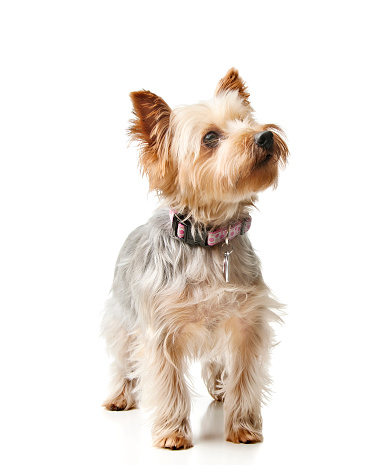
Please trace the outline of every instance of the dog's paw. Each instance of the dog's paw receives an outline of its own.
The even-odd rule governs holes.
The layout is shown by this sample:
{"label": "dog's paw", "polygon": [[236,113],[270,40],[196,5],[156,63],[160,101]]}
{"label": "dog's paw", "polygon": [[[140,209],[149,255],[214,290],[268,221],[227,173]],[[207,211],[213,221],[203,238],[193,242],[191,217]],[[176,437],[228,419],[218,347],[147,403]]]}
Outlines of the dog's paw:
{"label": "dog's paw", "polygon": [[126,397],[124,392],[123,392],[116,397],[105,402],[103,405],[107,410],[113,411],[117,411],[128,410],[136,407],[135,403],[127,401]]}
{"label": "dog's paw", "polygon": [[190,438],[186,437],[180,433],[174,433],[169,436],[164,438],[163,438],[155,444],[154,445],[158,447],[165,448],[173,450],[186,449],[193,447],[193,446],[192,442]]}
{"label": "dog's paw", "polygon": [[241,427],[228,433],[226,440],[230,442],[237,443],[251,444],[258,443],[263,441],[263,436],[261,433],[257,432],[251,432],[248,430],[244,428]]}
{"label": "dog's paw", "polygon": [[224,394],[221,394],[216,391],[210,393],[214,400],[218,402],[224,402]]}

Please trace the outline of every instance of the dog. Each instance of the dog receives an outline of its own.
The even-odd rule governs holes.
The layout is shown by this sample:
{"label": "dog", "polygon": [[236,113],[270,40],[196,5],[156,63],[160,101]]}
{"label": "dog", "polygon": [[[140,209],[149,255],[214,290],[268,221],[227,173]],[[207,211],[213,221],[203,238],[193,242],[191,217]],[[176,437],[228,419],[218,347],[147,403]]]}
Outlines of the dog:
{"label": "dog", "polygon": [[247,87],[236,69],[231,68],[218,84],[212,101],[171,109],[162,98],[146,90],[130,93],[134,116],[129,132],[140,148],[139,164],[143,173],[148,177],[150,189],[157,192],[162,205],[151,219],[129,235],[118,256],[111,292],[104,311],[102,332],[113,360],[113,376],[112,393],[103,405],[109,410],[127,410],[142,405],[151,412],[153,445],[161,448],[184,449],[192,447],[192,436],[189,421],[191,398],[187,380],[189,362],[199,358],[202,363],[202,376],[211,396],[217,401],[224,403],[225,439],[234,443],[255,443],[263,441],[262,430],[261,405],[268,396],[270,381],[268,365],[273,339],[272,323],[281,322],[281,305],[272,296],[262,277],[260,264],[247,235],[258,193],[271,186],[276,187],[280,168],[286,164],[288,153],[285,135],[279,126],[273,124],[261,125],[255,121]]}

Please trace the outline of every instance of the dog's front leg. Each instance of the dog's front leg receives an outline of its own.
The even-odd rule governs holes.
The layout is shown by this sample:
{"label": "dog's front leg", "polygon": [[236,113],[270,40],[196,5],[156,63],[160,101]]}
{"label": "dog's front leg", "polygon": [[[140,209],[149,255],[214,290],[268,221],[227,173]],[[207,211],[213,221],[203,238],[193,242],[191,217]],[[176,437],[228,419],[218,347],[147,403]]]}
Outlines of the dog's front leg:
{"label": "dog's front leg", "polygon": [[263,308],[250,319],[235,318],[228,327],[231,333],[227,365],[228,375],[224,386],[225,392],[224,402],[226,439],[231,442],[238,443],[254,443],[263,441],[262,432],[261,404],[263,394],[267,389],[269,378],[267,371],[267,364],[271,333],[269,326],[263,317]]}
{"label": "dog's front leg", "polygon": [[186,367],[185,361],[180,349],[175,347],[173,338],[166,337],[164,341],[157,343],[151,341],[145,349],[145,357],[142,380],[142,387],[143,403],[145,407],[151,410],[153,421],[152,433],[154,446],[172,449],[186,449],[192,447],[191,431],[189,423],[190,407],[190,397],[184,374]]}

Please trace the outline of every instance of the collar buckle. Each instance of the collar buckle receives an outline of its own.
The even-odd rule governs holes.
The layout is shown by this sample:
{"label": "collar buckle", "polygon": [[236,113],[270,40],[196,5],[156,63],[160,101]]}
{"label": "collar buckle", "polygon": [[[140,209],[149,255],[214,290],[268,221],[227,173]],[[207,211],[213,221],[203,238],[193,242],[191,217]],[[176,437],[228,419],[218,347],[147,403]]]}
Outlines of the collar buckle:
{"label": "collar buckle", "polygon": [[[189,220],[185,220],[179,217],[178,214],[174,214],[172,222],[172,228],[174,235],[180,239],[184,242],[190,245],[193,245],[205,247],[208,246],[207,240],[208,236],[208,232],[204,231],[205,237],[201,236],[198,231],[195,231],[195,237],[192,233],[191,229],[191,224]],[[182,232],[179,233],[179,229]],[[179,225],[181,225],[180,229],[179,228]]]}

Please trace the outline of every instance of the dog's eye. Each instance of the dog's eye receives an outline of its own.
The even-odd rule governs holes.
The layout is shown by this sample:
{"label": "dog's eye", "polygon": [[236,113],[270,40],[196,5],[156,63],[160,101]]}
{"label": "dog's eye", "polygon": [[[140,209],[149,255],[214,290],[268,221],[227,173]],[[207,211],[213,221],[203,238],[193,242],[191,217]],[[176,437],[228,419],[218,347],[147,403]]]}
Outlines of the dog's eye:
{"label": "dog's eye", "polygon": [[205,146],[209,148],[213,148],[217,146],[219,143],[221,138],[220,134],[219,134],[214,131],[210,131],[203,137],[203,141],[202,141]]}

